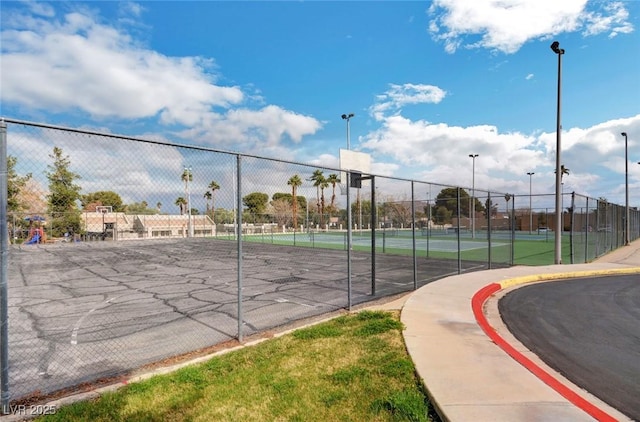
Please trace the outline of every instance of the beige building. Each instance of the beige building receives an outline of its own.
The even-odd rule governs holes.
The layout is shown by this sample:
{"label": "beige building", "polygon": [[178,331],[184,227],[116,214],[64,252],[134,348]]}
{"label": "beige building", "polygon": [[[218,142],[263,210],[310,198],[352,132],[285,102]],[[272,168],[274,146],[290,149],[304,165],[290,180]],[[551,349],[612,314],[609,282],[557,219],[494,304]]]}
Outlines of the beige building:
{"label": "beige building", "polygon": [[[148,215],[132,215],[119,212],[95,212],[82,212],[82,220],[83,228],[89,238],[96,237],[104,237],[116,240],[122,240],[152,238],[173,238],[188,237],[189,231],[189,215],[166,215],[162,214]],[[208,215],[191,215],[191,222],[193,237],[216,236],[216,226]]]}

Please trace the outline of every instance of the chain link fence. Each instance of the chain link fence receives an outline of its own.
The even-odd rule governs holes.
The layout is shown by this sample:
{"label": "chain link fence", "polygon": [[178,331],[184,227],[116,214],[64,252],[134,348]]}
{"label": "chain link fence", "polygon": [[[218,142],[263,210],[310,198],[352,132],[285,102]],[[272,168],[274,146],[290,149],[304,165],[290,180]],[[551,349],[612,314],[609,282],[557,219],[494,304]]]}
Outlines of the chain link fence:
{"label": "chain link fence", "polygon": [[[640,210],[636,207],[629,207],[628,230],[626,222],[626,207],[611,203],[605,198],[593,198],[572,192],[562,194],[562,214],[560,219],[562,226],[562,263],[582,263],[589,262],[634,240],[640,238]],[[514,260],[514,264],[541,265],[554,264],[554,239],[556,228],[556,217],[554,201],[555,195],[521,195],[514,197],[514,205],[513,216],[516,239],[515,243],[516,254]],[[549,205],[545,207],[538,204]]]}
{"label": "chain link fence", "polygon": [[[344,309],[379,298],[409,291],[448,275],[525,263],[538,264],[541,256],[553,263],[553,242],[547,242],[553,218],[525,206],[531,198],[481,190],[373,175],[348,183],[342,170],[172,143],[159,139],[141,139],[11,120],[1,128],[6,195],[2,203],[2,350],[2,405],[38,400],[57,392],[131,373],[139,368],[195,352],[296,321]],[[572,263],[588,261],[621,245],[621,207],[572,194],[570,217],[564,220]],[[632,239],[640,236],[638,211],[632,211]]]}

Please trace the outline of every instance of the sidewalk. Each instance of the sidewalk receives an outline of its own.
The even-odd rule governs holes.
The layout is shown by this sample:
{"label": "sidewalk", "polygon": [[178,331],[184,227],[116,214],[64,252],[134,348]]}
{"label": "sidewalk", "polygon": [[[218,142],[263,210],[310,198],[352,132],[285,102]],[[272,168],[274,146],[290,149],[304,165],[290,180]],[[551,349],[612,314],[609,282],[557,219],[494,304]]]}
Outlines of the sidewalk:
{"label": "sidewalk", "polygon": [[[532,281],[542,275],[540,280],[583,275],[594,275],[622,271],[640,273],[640,239],[628,246],[621,248],[590,264],[556,265],[537,267],[516,266],[511,268],[476,272],[450,277],[428,284],[408,296],[402,307],[401,319],[406,327],[404,335],[407,348],[431,400],[444,420],[456,422],[477,421],[594,421],[592,416],[566,399],[511,357],[487,336],[476,320],[472,307],[472,299],[477,292],[488,285],[501,282],[502,288]],[[482,311],[491,327],[509,344],[591,405],[615,419],[628,422],[629,418],[572,384],[543,363],[516,340],[503,325],[497,310],[497,300],[505,291],[498,291],[485,302]]]}

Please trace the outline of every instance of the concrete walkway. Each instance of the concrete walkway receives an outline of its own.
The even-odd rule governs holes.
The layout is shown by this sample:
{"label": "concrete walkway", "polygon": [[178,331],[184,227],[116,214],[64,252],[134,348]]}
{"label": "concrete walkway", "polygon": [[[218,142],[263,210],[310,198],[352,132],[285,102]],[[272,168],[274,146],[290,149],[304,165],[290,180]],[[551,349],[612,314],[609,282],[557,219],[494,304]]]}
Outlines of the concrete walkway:
{"label": "concrete walkway", "polygon": [[[401,319],[405,326],[404,337],[410,355],[433,403],[444,420],[456,422],[477,421],[580,421],[609,420],[630,421],[627,417],[573,384],[547,366],[515,339],[504,326],[497,310],[498,298],[521,283],[570,277],[619,273],[640,273],[640,239],[630,245],[613,252],[590,264],[556,265],[537,267],[516,266],[511,268],[476,272],[450,277],[431,283],[410,294],[402,305]],[[519,363],[490,338],[478,321],[472,307],[472,300],[477,293],[488,285],[494,285],[486,300],[476,303],[479,312],[497,335],[533,364],[526,367]],[[535,366],[548,374],[566,391],[588,405],[578,407],[530,371]]]}

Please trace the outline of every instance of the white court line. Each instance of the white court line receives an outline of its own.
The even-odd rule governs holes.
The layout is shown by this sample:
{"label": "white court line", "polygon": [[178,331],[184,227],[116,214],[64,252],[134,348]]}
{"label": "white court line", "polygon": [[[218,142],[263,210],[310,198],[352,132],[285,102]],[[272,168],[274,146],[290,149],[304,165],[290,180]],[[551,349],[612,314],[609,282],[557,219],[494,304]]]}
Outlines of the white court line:
{"label": "white court line", "polygon": [[83,315],[76,323],[72,331],[71,336],[71,345],[77,345],[77,338],[78,332],[81,326],[84,321],[90,314],[104,306],[117,298],[118,297],[113,297],[101,303],[100,305],[93,308]]}
{"label": "white court line", "polygon": [[315,308],[316,306],[297,302],[288,300],[288,299],[283,298],[282,298],[275,299],[275,302],[280,303],[290,303],[306,307]]}

